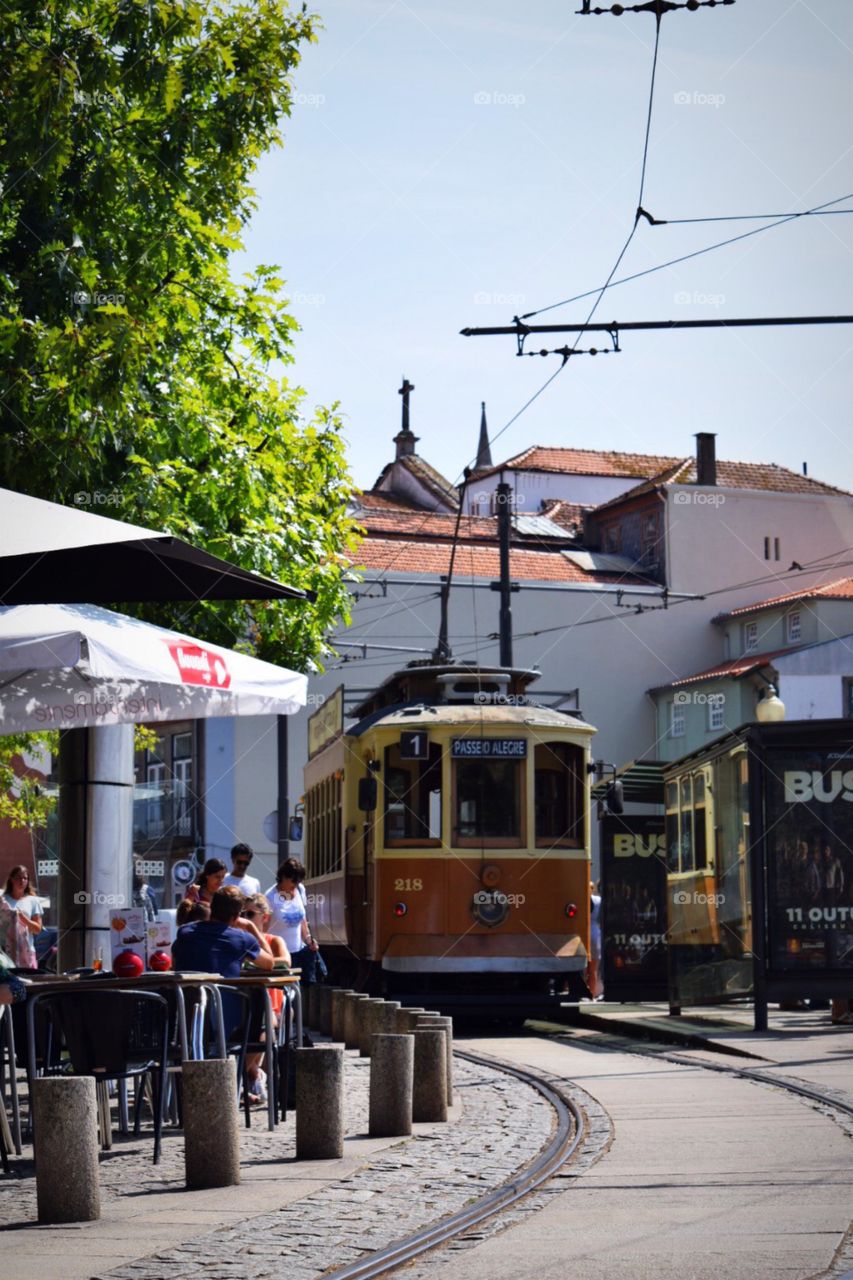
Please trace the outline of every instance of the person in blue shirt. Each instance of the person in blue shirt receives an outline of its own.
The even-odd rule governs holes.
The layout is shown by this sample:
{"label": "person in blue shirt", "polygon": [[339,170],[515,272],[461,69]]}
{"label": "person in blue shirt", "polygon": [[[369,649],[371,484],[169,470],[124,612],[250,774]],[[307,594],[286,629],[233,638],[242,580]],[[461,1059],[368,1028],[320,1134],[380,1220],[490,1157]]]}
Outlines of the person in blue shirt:
{"label": "person in blue shirt", "polygon": [[238,977],[244,960],[249,959],[260,969],[273,969],[273,952],[252,921],[241,917],[243,898],[237,891],[226,889],[214,892],[210,905],[210,919],[196,921],[180,928],[172,948],[173,963],[175,970],[217,973],[226,978]]}

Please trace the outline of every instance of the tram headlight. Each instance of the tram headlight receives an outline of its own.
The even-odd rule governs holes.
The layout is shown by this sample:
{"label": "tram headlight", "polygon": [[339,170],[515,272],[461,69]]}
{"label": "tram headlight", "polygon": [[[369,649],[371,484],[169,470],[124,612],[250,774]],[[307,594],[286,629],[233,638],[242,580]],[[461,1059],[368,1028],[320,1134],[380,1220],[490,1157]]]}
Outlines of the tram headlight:
{"label": "tram headlight", "polygon": [[407,913],[408,909],[406,904],[402,902],[396,902],[393,908],[393,911],[396,917],[404,917]]}
{"label": "tram headlight", "polygon": [[564,913],[568,919],[573,919],[577,917],[578,913],[578,908],[576,904],[572,902],[565,904]]}

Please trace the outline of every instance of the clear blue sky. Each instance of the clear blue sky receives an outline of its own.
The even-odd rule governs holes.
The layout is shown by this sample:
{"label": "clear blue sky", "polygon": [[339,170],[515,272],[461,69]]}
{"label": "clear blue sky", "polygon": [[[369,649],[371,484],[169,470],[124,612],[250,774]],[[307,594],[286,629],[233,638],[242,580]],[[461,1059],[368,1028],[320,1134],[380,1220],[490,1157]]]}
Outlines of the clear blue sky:
{"label": "clear blue sky", "polygon": [[[290,376],[306,388],[312,403],[341,402],[356,480],[369,486],[390,456],[399,419],[401,375],[413,381],[412,422],[422,455],[455,480],[475,450],[480,401],[485,399],[493,437],[557,366],[557,357],[516,359],[513,338],[461,338],[462,326],[496,324],[603,283],[630,229],[637,200],[654,34],[652,15],[577,17],[580,0],[316,0],[325,28],[302,60],[284,149],[265,157],[256,177],[259,205],[236,269],[250,262],[280,263],[301,329]],[[668,14],[662,28],[644,205],[657,218],[788,212],[812,207],[853,191],[853,3],[849,0],[737,0],[736,5]],[[829,328],[623,335],[621,355],[574,358],[544,394],[494,444],[495,461],[534,443],[686,454],[696,430],[716,431],[720,457],[778,462],[853,490],[850,375],[853,326]],[[853,312],[853,217],[806,218],[612,291],[603,299],[596,318],[627,320]],[[650,227],[642,222],[618,274],[631,274],[759,223]],[[587,302],[561,308],[540,320],[584,320]]]}

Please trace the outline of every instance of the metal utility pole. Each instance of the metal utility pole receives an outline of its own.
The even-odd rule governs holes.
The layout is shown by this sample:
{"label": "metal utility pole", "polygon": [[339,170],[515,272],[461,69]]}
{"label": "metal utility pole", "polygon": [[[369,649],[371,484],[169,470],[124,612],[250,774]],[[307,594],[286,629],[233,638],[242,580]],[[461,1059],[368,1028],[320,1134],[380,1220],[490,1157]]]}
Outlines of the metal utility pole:
{"label": "metal utility pole", "polygon": [[513,664],[511,594],[510,563],[511,515],[512,489],[508,482],[501,480],[496,489],[500,576],[499,588],[500,594],[499,641],[500,653],[500,665],[505,668],[511,668]]}

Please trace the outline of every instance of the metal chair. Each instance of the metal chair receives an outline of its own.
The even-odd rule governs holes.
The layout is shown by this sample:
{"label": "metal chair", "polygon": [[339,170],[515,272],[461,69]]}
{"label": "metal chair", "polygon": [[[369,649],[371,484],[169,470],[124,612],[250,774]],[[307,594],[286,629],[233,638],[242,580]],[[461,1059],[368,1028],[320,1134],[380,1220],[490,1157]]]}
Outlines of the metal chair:
{"label": "metal chair", "polygon": [[[154,1164],[160,1161],[167,1058],[169,1050],[169,1004],[163,995],[151,991],[82,989],[76,986],[64,993],[34,994],[27,1003],[28,1075],[31,1080],[42,1074],[73,1074],[94,1076],[97,1083],[133,1079],[137,1082],[134,1133],[139,1133],[144,1080],[149,1076],[152,1080],[154,1136]],[[36,1027],[40,1014],[44,1020],[39,1037]],[[102,1119],[108,1138],[109,1112]]]}

